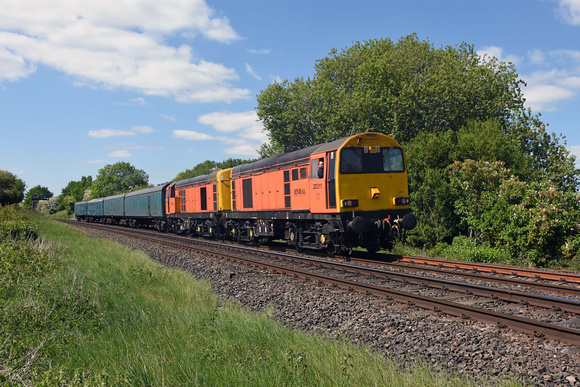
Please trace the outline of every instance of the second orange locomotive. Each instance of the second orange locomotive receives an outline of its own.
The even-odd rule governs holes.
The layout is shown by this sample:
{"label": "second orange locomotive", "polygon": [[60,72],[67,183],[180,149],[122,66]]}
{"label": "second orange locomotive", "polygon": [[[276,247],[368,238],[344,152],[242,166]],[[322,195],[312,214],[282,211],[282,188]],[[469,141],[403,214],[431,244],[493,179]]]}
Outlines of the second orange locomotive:
{"label": "second orange locomotive", "polygon": [[414,229],[416,222],[415,217],[410,213],[407,174],[403,149],[393,138],[378,133],[363,133],[208,174],[172,183],[164,188],[164,217],[161,228],[183,233],[190,233],[209,237],[230,238],[245,242],[264,242],[270,240],[285,240],[295,248],[326,249],[329,253],[348,252],[355,246],[361,246],[370,251],[392,247],[401,229]]}

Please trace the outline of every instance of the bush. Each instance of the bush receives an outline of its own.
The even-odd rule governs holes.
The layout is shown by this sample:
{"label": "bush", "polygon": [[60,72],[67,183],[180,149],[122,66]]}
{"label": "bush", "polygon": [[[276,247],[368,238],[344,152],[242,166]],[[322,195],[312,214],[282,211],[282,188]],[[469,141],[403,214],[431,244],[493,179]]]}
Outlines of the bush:
{"label": "bush", "polygon": [[507,252],[499,248],[491,247],[488,243],[483,243],[476,246],[465,236],[458,236],[453,239],[452,245],[448,245],[444,243],[440,243],[436,246],[435,251],[438,255],[443,255],[460,261],[464,261],[484,263],[493,263],[504,262],[508,259],[509,255]]}
{"label": "bush", "polygon": [[8,221],[0,222],[0,240],[6,240],[10,239],[15,240],[32,240],[36,239],[38,235],[37,231],[37,227],[33,225],[27,221],[19,220],[21,221]]}

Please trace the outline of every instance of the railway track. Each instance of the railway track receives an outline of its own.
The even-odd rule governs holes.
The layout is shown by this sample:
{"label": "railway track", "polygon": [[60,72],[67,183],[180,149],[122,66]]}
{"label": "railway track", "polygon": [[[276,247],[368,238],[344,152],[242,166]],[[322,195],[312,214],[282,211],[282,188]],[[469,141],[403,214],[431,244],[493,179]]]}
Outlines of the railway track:
{"label": "railway track", "polygon": [[[321,284],[396,301],[430,310],[436,313],[444,313],[464,319],[476,320],[495,325],[498,329],[509,328],[538,337],[552,338],[577,345],[580,344],[580,330],[575,326],[563,326],[568,322],[580,321],[580,301],[571,299],[479,285],[437,278],[433,278],[375,268],[365,267],[351,263],[338,262],[241,246],[220,243],[140,230],[107,227],[109,231],[160,243],[183,249],[194,249],[203,254],[212,255],[297,278],[301,278]],[[541,284],[544,291],[560,293],[564,291],[579,297],[579,289],[559,286],[551,290],[551,285]],[[494,279],[495,284],[503,281],[487,275],[477,280]],[[82,226],[103,228],[102,225],[82,224]],[[430,271],[443,269],[430,267]]]}

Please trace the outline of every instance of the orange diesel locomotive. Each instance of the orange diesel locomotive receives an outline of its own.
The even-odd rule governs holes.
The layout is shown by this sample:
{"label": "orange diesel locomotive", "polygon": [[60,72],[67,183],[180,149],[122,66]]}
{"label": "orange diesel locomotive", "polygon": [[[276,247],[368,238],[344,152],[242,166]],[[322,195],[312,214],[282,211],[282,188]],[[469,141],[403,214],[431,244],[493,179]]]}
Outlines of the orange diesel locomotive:
{"label": "orange diesel locomotive", "polygon": [[392,247],[401,229],[414,229],[417,219],[410,213],[406,166],[403,149],[393,138],[379,133],[363,133],[333,141],[204,175],[172,183],[165,187],[165,203],[164,227],[176,232],[189,233],[210,237],[234,239],[243,242],[265,242],[271,240],[284,240],[298,249],[325,249],[332,254],[336,252],[349,253],[353,246],[361,246],[370,251]]}

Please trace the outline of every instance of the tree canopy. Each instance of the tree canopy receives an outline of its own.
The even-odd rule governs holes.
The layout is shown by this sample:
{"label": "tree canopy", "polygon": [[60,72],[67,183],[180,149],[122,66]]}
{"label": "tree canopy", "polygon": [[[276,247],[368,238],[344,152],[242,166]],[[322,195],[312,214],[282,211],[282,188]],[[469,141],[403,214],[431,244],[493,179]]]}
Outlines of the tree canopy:
{"label": "tree canopy", "polygon": [[127,162],[118,162],[114,164],[109,164],[99,170],[98,174],[91,186],[91,198],[95,198],[104,197],[130,191],[140,187],[147,186],[148,182],[148,174],[144,171],[135,167]]}
{"label": "tree canopy", "polygon": [[523,110],[524,99],[520,87],[523,82],[519,80],[513,65],[499,62],[494,58],[482,58],[466,42],[454,47],[435,48],[427,41],[419,41],[416,35],[410,35],[394,43],[389,39],[372,40],[362,43],[358,42],[340,51],[333,49],[327,57],[316,62],[314,79],[299,79],[272,84],[258,95],[258,116],[263,122],[271,143],[262,150],[271,146],[271,151],[279,153],[362,132],[373,131],[388,134],[403,143],[424,132],[441,133],[451,129],[458,130],[470,120],[495,120],[505,127],[515,111]]}
{"label": "tree canopy", "polygon": [[0,205],[4,206],[5,205],[20,203],[24,199],[25,183],[15,175],[10,172],[4,170],[0,170]]}
{"label": "tree canopy", "polygon": [[25,201],[24,199],[24,204],[28,205],[32,205],[32,200],[38,198],[43,198],[41,199],[46,200],[49,198],[53,197],[53,193],[46,187],[39,185],[36,186],[31,188],[26,194]]}

